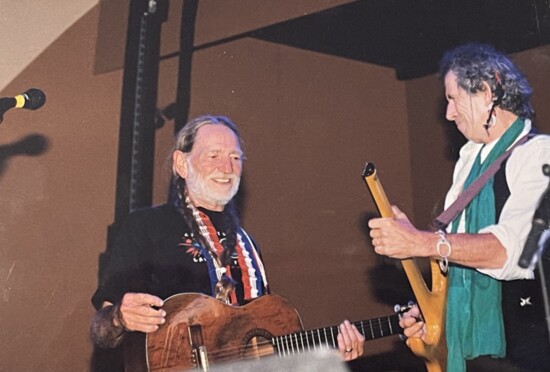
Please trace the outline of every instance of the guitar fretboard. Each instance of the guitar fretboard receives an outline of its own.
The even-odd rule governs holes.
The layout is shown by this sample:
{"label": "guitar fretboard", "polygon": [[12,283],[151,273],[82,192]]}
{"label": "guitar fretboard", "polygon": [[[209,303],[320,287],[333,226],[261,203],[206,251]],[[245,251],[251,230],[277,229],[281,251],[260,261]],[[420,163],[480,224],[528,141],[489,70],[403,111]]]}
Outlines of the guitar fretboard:
{"label": "guitar fretboard", "polygon": [[[303,352],[313,351],[324,348],[337,348],[337,337],[339,332],[338,325],[325,328],[321,328],[272,338],[272,347],[277,351],[280,356],[285,356]],[[371,319],[369,320],[354,322],[354,324],[360,332],[364,335],[366,340],[372,340],[378,338],[390,336],[402,333],[402,329],[399,325],[399,315],[395,314],[390,316]]]}

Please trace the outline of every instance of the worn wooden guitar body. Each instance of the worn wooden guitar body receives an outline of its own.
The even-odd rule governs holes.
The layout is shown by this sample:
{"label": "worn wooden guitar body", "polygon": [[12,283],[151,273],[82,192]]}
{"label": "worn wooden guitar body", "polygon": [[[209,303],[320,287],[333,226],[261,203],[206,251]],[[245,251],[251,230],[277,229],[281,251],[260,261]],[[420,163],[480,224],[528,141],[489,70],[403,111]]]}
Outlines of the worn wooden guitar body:
{"label": "worn wooden guitar body", "polygon": [[[144,342],[142,333],[135,332],[125,339],[125,357],[126,369],[132,371],[179,371],[193,369],[207,370],[210,365],[238,360],[257,359],[264,356],[276,355],[280,357],[293,356],[299,353],[337,347],[338,326],[302,331],[302,323],[298,313],[288,300],[276,295],[265,295],[241,307],[227,305],[209,296],[195,293],[176,294],[167,299],[163,307],[167,314],[165,323],[157,331],[147,334]],[[397,306],[397,314],[353,323],[367,340],[399,334],[403,331],[398,325],[400,316],[407,308],[401,309]]]}
{"label": "worn wooden guitar body", "polygon": [[298,313],[290,303],[281,297],[272,295],[262,297],[242,307],[232,307],[203,294],[179,294],[168,299],[163,308],[167,313],[166,322],[158,331],[148,334],[146,345],[148,358],[147,362],[150,371],[173,371],[196,368],[206,369],[209,364],[217,364],[239,359],[253,358],[273,354],[273,349],[269,341],[272,337],[300,331],[303,327]]}
{"label": "worn wooden guitar body", "polygon": [[[426,331],[425,342],[418,338],[409,338],[408,343],[414,353],[424,359],[429,372],[446,371],[447,353],[445,334],[445,322],[447,287],[447,277],[441,273],[437,260],[430,258],[431,281],[432,281],[431,289],[429,289],[414,259],[410,258],[401,260],[406,274],[415,296],[426,325]],[[393,217],[393,211],[377,175],[375,166],[371,163],[366,163],[363,173],[363,177],[370,191],[382,217]]]}

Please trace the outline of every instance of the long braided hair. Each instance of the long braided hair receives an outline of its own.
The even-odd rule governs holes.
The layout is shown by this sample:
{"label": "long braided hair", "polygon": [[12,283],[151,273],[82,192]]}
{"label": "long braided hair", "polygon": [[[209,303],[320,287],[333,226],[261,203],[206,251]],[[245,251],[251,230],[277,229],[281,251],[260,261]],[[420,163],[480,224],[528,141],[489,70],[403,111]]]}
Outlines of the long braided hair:
{"label": "long braided hair", "polygon": [[[188,122],[177,134],[174,151],[178,150],[186,154],[190,153],[193,148],[198,130],[203,126],[208,124],[213,125],[223,125],[234,132],[239,142],[240,147],[242,147],[242,139],[236,125],[229,118],[222,116],[204,115],[196,118]],[[200,233],[199,227],[193,215],[193,211],[186,201],[187,195],[186,181],[176,172],[174,163],[172,165],[173,181],[175,194],[173,198],[176,207],[183,217],[187,225],[199,243],[205,247],[209,247],[207,243]],[[223,223],[226,229],[226,242],[223,253],[219,260],[224,266],[228,264],[231,256],[235,252],[235,248],[237,240],[237,231],[240,225],[234,200],[231,200],[224,208],[222,213],[223,219]]]}

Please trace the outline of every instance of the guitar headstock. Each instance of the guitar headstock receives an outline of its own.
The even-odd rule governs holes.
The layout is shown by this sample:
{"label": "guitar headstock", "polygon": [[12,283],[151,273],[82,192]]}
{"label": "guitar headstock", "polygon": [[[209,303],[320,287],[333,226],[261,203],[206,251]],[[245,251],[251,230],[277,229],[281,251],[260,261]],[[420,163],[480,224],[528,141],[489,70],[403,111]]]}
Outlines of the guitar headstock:
{"label": "guitar headstock", "polygon": [[402,315],[403,315],[413,307],[415,303],[411,301],[406,305],[400,305],[398,304],[394,305],[394,312],[399,315],[400,319]]}
{"label": "guitar headstock", "polygon": [[367,162],[363,170],[362,175],[363,178],[368,177],[372,175],[376,172],[376,169],[373,163],[369,163]]}

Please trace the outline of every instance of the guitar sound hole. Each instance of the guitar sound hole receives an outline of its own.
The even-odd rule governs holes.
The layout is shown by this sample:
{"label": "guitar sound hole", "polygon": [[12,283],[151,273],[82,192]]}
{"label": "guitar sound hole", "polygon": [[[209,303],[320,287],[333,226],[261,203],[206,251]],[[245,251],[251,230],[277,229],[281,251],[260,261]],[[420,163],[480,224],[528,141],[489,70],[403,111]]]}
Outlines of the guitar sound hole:
{"label": "guitar sound hole", "polygon": [[243,359],[258,359],[265,356],[271,355],[275,352],[271,343],[271,339],[273,338],[272,334],[265,330],[261,329],[256,329],[247,333],[242,340],[240,357]]}

